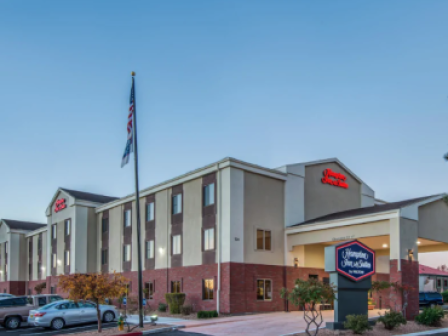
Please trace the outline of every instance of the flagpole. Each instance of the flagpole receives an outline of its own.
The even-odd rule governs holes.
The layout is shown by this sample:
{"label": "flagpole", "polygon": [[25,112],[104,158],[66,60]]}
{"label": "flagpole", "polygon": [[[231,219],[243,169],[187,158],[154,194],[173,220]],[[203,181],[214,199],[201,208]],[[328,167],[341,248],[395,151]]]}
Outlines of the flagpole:
{"label": "flagpole", "polygon": [[136,108],[135,85],[134,80],[135,72],[131,72],[132,80],[132,90],[134,107],[133,116],[133,132],[134,160],[135,182],[135,200],[136,204],[137,220],[137,243],[138,265],[138,299],[139,321],[139,327],[143,329],[143,303],[142,305],[143,297],[142,268],[141,241],[140,213],[139,194],[138,171],[138,159],[137,136],[137,123]]}

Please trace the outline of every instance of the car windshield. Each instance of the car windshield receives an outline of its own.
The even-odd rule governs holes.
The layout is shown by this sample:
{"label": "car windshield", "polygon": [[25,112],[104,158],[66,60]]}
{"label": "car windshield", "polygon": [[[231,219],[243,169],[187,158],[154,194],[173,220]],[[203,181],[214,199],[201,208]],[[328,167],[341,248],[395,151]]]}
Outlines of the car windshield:
{"label": "car windshield", "polygon": [[38,310],[47,310],[53,308],[55,306],[56,306],[57,303],[51,303],[46,305],[45,305],[37,309]]}

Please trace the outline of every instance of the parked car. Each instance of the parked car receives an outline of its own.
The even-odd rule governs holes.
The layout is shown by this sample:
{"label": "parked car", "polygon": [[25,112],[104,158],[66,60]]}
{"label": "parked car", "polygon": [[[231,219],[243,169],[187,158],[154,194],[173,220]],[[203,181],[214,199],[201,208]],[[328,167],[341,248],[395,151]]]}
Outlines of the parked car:
{"label": "parked car", "polygon": [[[68,300],[61,301],[55,302],[31,311],[28,320],[30,325],[33,325],[39,327],[51,328],[55,330],[61,329],[66,326],[89,322],[97,322],[97,308],[95,304],[90,302],[76,302]],[[99,305],[101,318],[103,322],[112,322],[120,315],[113,305]]]}
{"label": "parked car", "polygon": [[441,294],[437,292],[420,292],[419,295],[419,305],[429,307],[434,307],[438,305],[443,305],[443,298]]}
{"label": "parked car", "polygon": [[47,304],[59,300],[64,299],[58,295],[32,295],[30,296],[23,296],[19,297],[5,298],[0,300],[0,325],[5,328],[10,329],[16,329],[22,326],[26,326],[30,310],[36,309]]}
{"label": "parked car", "polygon": [[0,300],[6,298],[11,298],[16,296],[11,294],[5,293],[0,293]]}

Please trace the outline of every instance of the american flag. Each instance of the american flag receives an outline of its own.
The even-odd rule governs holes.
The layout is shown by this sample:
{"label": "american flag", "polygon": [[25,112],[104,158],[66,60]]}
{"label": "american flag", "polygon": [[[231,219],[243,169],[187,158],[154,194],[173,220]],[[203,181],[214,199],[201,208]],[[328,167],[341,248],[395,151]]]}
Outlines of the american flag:
{"label": "american flag", "polygon": [[130,153],[133,152],[133,124],[134,102],[134,79],[132,79],[132,83],[130,99],[130,103],[128,116],[127,129],[127,141],[124,153],[122,158],[122,162],[121,167],[124,167],[129,161]]}

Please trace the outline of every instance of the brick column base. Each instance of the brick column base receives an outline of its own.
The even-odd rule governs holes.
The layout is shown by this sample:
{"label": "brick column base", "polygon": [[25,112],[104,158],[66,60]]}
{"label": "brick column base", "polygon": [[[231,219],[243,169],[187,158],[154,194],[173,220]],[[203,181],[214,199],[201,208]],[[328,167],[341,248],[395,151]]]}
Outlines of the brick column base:
{"label": "brick column base", "polygon": [[[410,261],[402,259],[401,262],[401,271],[398,271],[398,260],[390,260],[390,282],[398,282],[398,284],[411,286],[415,289],[409,291],[408,298],[408,304],[406,310],[405,318],[412,321],[419,312],[419,265],[417,261]],[[403,303],[403,298],[401,294],[391,289],[390,292],[390,299],[391,309],[397,310],[401,310]]]}

